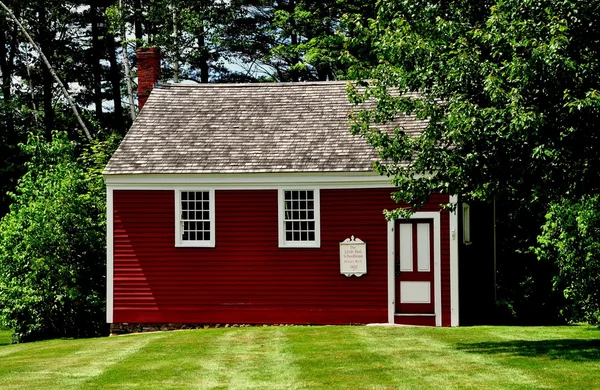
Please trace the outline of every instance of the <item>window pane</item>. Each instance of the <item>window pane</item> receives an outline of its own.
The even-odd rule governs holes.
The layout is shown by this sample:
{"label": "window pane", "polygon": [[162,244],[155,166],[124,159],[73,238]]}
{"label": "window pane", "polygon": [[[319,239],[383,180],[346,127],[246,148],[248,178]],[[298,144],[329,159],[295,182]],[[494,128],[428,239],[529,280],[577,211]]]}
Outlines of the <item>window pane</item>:
{"label": "window pane", "polygon": [[284,221],[286,221],[284,226],[286,241],[315,241],[315,230],[314,191],[309,191],[304,190],[300,191],[284,191]]}
{"label": "window pane", "polygon": [[182,226],[181,237],[181,241],[209,241],[211,236],[210,231],[212,221],[210,219],[210,191],[181,191],[180,194],[181,217],[180,221],[183,222]]}

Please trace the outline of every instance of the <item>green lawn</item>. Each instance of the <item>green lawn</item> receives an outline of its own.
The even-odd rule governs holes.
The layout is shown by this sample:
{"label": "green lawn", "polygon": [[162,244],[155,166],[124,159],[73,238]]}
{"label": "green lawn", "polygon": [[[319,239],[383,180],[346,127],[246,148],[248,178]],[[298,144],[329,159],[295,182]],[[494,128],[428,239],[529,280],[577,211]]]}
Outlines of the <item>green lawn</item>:
{"label": "green lawn", "polygon": [[434,388],[465,389],[600,388],[600,329],[586,326],[566,327],[470,327],[450,329],[395,327],[278,327],[226,328],[131,335],[96,339],[56,340],[10,346],[10,334],[0,330],[0,388],[5,389],[166,389],[200,388],[279,389],[363,389]]}

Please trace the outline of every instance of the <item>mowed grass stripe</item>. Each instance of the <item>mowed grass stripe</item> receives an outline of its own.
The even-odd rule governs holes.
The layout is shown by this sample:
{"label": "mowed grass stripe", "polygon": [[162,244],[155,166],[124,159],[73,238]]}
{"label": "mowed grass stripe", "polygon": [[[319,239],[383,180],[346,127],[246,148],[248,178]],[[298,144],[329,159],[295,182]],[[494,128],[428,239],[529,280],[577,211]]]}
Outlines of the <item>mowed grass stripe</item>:
{"label": "mowed grass stripe", "polygon": [[365,388],[375,389],[382,388],[389,388],[390,384],[394,383],[393,374],[381,368],[390,365],[389,358],[370,350],[366,347],[368,340],[359,336],[354,332],[359,327],[336,326],[334,327],[310,327],[296,328],[290,336],[291,340],[290,347],[295,356],[297,369],[301,371],[301,377],[306,379],[305,388],[326,388],[330,389]]}
{"label": "mowed grass stripe", "polygon": [[55,340],[43,342],[16,345],[3,347],[14,352],[0,357],[0,375],[3,389],[14,389],[31,388],[33,382],[36,389],[71,389],[82,388],[85,382],[104,373],[110,367],[118,364],[129,355],[135,355],[147,344],[160,337],[158,333],[143,338],[125,337],[117,339],[107,339]]}
{"label": "mowed grass stripe", "polygon": [[201,364],[192,383],[199,388],[261,389],[293,389],[300,388],[302,381],[295,370],[294,357],[287,351],[288,333],[283,328],[273,327],[257,328],[250,332],[246,329],[214,330],[218,337],[213,337],[210,353],[203,357]]}
{"label": "mowed grass stripe", "polygon": [[[247,329],[209,329],[201,331],[188,331],[163,333],[164,337],[148,345],[134,357],[124,360],[118,367],[114,367],[92,383],[88,383],[87,388],[110,389],[169,389],[190,388],[213,389],[224,388],[237,389],[290,389],[299,388],[302,381],[295,375],[292,358],[285,350],[287,334],[283,329],[274,327]],[[129,336],[137,337],[142,335]]]}
{"label": "mowed grass stripe", "polygon": [[[455,349],[472,355],[483,356],[507,367],[517,368],[537,381],[536,388],[585,389],[600,389],[600,328],[584,326],[566,326],[564,327],[492,327],[460,328],[446,336],[446,340],[452,343]],[[477,328],[477,332],[468,330]],[[497,377],[489,375],[493,380]]]}
{"label": "mowed grass stripe", "polygon": [[452,343],[444,341],[446,331],[455,332],[457,329],[436,329],[434,333],[428,328],[416,328],[408,330],[404,328],[396,328],[390,329],[380,328],[372,329],[363,327],[353,329],[353,333],[367,341],[367,348],[374,353],[385,356],[390,365],[381,368],[392,373],[401,373],[401,375],[392,375],[394,387],[403,388],[460,389],[496,389],[501,387],[529,389],[541,385],[536,379],[517,367],[507,366],[489,356],[468,353],[456,349]]}
{"label": "mowed grass stripe", "polygon": [[577,389],[600,388],[600,329],[588,326],[558,327],[468,327],[453,329],[419,328],[346,327],[340,326],[305,327],[299,326],[213,329],[145,334],[86,340],[57,340],[19,345],[0,345],[0,388],[5,389],[214,389],[427,389],[558,388]]}

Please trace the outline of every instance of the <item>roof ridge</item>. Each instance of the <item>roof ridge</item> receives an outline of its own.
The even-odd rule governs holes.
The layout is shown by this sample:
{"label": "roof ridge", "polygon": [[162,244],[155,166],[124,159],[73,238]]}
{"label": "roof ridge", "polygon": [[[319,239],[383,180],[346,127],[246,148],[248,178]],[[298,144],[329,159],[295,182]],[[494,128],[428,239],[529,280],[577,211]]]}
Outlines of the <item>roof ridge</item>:
{"label": "roof ridge", "polygon": [[188,84],[178,83],[176,84],[159,82],[155,88],[161,88],[165,89],[170,88],[245,88],[251,87],[253,88],[260,87],[284,87],[307,86],[330,86],[345,85],[352,80],[336,80],[334,81],[320,81],[298,82],[270,82],[248,83],[204,83]]}

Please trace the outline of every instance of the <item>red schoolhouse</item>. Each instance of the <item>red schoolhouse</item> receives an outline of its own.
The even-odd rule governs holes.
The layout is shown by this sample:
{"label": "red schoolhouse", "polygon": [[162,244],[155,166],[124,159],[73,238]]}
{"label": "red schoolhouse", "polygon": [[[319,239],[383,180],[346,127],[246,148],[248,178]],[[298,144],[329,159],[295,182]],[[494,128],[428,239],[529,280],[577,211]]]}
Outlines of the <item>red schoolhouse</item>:
{"label": "red schoolhouse", "polygon": [[[471,219],[471,207],[462,204],[455,213],[440,209],[440,204],[460,201],[457,196],[433,194],[428,204],[407,220],[385,221],[383,210],[399,207],[389,196],[393,189],[387,178],[373,174],[373,162],[378,156],[363,139],[350,135],[347,121],[351,107],[345,91],[346,82],[194,85],[158,85],[152,91],[143,109],[104,171],[107,193],[107,321],[112,324],[349,324],[382,323],[457,326],[462,319],[461,308],[464,302],[471,319],[484,305],[477,300],[489,293],[492,255],[488,238],[481,239],[477,250],[478,233],[489,238],[494,224],[490,217]],[[399,117],[396,124],[408,132],[419,132],[424,124],[409,117]],[[156,75],[158,61],[141,67]]]}

